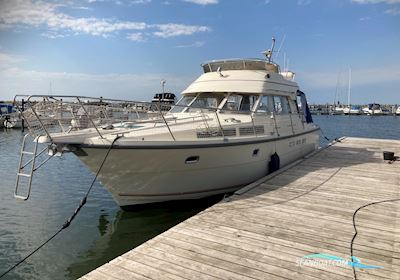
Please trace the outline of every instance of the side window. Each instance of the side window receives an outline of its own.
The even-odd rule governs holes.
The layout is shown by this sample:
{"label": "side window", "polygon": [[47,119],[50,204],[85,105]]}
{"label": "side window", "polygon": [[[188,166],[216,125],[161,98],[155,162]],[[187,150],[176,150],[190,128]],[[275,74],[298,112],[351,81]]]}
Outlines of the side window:
{"label": "side window", "polygon": [[257,113],[270,113],[271,110],[269,109],[271,108],[270,103],[270,97],[268,96],[262,96],[260,101],[258,109],[257,108]]}
{"label": "side window", "polygon": [[231,112],[250,113],[253,108],[257,99],[257,96],[253,95],[243,94],[231,94],[228,98],[224,106],[223,107],[224,110],[227,110],[227,112]]}
{"label": "side window", "polygon": [[287,97],[283,96],[273,96],[273,98],[274,110],[275,114],[288,114],[290,113],[290,109]]}
{"label": "side window", "polygon": [[240,107],[240,111],[251,111],[254,106],[255,103],[257,99],[257,96],[249,95],[244,95],[241,102]]}
{"label": "side window", "polygon": [[274,112],[277,114],[281,114],[282,112],[282,108],[281,97],[279,96],[273,96],[273,98]]}
{"label": "side window", "polygon": [[284,114],[288,114],[291,113],[291,110],[289,102],[288,97],[281,96],[282,110]]}
{"label": "side window", "polygon": [[298,94],[297,97],[297,102],[298,112],[302,112],[302,107],[301,98]]}
{"label": "side window", "polygon": [[242,99],[242,96],[235,94],[231,94],[228,98],[224,106],[223,105],[223,109],[230,111],[237,111],[239,110]]}

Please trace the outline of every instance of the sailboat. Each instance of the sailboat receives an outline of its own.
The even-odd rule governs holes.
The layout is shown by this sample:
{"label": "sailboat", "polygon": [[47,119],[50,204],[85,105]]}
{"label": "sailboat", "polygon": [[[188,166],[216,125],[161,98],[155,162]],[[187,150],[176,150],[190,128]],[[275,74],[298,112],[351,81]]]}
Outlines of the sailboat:
{"label": "sailboat", "polygon": [[339,98],[339,83],[341,75],[341,73],[339,72],[337,80],[336,88],[332,110],[330,113],[332,115],[343,115],[343,109],[344,109],[340,103]]}
{"label": "sailboat", "polygon": [[346,115],[360,115],[362,112],[361,107],[356,105],[351,105],[351,84],[352,72],[350,67],[349,69],[348,88],[348,106],[343,109],[343,113]]}

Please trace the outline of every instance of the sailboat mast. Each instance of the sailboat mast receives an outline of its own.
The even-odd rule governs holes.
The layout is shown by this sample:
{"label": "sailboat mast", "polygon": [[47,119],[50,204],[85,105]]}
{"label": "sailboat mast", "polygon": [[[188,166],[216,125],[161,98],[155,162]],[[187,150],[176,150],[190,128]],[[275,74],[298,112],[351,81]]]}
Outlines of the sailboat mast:
{"label": "sailboat mast", "polygon": [[349,73],[348,88],[348,106],[350,110],[350,106],[351,92],[351,77],[352,79],[351,74],[352,76],[351,68],[349,68]]}

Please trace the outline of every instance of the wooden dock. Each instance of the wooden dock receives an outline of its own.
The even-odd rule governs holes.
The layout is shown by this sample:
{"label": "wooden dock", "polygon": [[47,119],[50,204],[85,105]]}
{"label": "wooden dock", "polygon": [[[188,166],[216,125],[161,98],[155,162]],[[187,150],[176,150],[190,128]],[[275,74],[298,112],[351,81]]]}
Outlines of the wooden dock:
{"label": "wooden dock", "polygon": [[[294,279],[354,279],[353,268],[349,265],[341,265],[324,262],[305,262],[303,256],[311,254],[327,254],[350,260],[350,245],[354,232],[352,220],[353,214],[359,207],[372,202],[400,198],[400,161],[389,164],[382,159],[382,151],[388,150],[400,155],[400,141],[357,138],[346,138],[341,141],[258,181],[240,190],[234,195],[198,214],[82,277],[87,280],[104,279]],[[372,205],[359,211],[356,216],[358,234],[354,242],[354,255],[364,264],[382,267],[373,269],[355,268],[357,279],[400,279],[400,201]]]}

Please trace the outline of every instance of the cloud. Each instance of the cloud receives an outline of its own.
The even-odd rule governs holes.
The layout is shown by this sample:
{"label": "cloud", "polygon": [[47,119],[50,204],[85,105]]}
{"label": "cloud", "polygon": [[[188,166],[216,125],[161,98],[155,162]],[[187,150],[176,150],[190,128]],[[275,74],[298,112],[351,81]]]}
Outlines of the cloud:
{"label": "cloud", "polygon": [[387,14],[394,16],[400,15],[400,8],[390,8],[392,9],[385,10],[384,13]]}
{"label": "cloud", "polygon": [[216,0],[182,0],[185,2],[192,3],[200,5],[219,4],[217,3],[220,1]]}
{"label": "cloud", "polygon": [[391,4],[395,4],[400,3],[400,0],[352,0],[350,1],[355,3],[362,4],[377,4],[382,3]]}
{"label": "cloud", "polygon": [[[49,3],[40,1],[26,0],[17,0],[13,1],[0,1],[0,28],[5,29],[5,28],[22,27],[47,28],[48,30],[42,33],[45,37],[54,38],[71,35],[84,34],[88,34],[94,36],[99,36],[108,37],[121,31],[141,31],[147,29],[157,29],[152,33],[158,37],[167,38],[176,36],[189,35],[199,32],[211,31],[209,27],[201,26],[169,23],[163,24],[149,24],[144,22],[124,21],[119,21],[114,19],[110,19],[91,17],[86,17],[76,18],[59,11],[59,8],[64,6],[53,2]],[[147,3],[151,0],[135,0],[130,2],[134,4]],[[92,2],[95,0],[88,0]]]}
{"label": "cloud", "polygon": [[142,42],[146,41],[142,32],[136,32],[138,33],[134,33],[128,34],[127,39],[132,40],[130,41]]}
{"label": "cloud", "polygon": [[59,33],[48,31],[50,32],[45,32],[41,33],[41,36],[52,39],[61,38],[63,38],[67,36]]}
{"label": "cloud", "polygon": [[131,6],[132,5],[141,4],[147,4],[153,1],[151,0],[134,0],[130,1]]}
{"label": "cloud", "polygon": [[185,45],[179,45],[175,47],[177,48],[189,48],[193,47],[197,48],[201,47],[205,45],[205,42],[198,41],[191,44]]}
{"label": "cloud", "polygon": [[158,37],[165,38],[187,35],[191,35],[195,33],[202,32],[207,32],[212,30],[208,27],[204,26],[192,26],[188,25],[178,24],[168,23],[170,24],[163,24],[155,25],[153,26],[157,27],[160,31],[153,32],[154,35]]}

